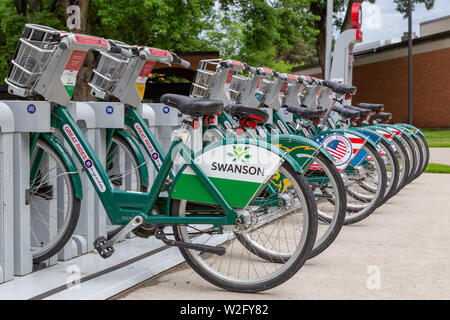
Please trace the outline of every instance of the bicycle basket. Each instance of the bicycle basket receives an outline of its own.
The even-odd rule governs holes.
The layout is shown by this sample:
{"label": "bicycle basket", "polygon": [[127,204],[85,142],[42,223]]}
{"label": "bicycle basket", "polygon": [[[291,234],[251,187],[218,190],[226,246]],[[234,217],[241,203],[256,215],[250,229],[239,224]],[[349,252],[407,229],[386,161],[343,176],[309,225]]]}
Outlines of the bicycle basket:
{"label": "bicycle basket", "polygon": [[88,83],[90,87],[96,91],[109,95],[112,94],[113,89],[125,70],[126,67],[130,60],[124,57],[120,54],[116,54],[110,53],[100,52],[100,55],[96,65],[92,72],[90,80]]}
{"label": "bicycle basket", "polygon": [[263,79],[261,85],[257,91],[257,95],[259,99],[258,99],[260,103],[263,103],[264,99],[270,88],[273,83],[273,80],[267,79]]}
{"label": "bicycle basket", "polygon": [[191,86],[190,95],[192,97],[202,98],[206,98],[212,86],[216,73],[217,66],[221,59],[212,59],[210,60],[204,60],[200,61],[197,71]]}
{"label": "bicycle basket", "polygon": [[25,89],[32,89],[35,84],[47,65],[52,55],[55,51],[57,44],[54,40],[55,36],[59,36],[60,32],[52,28],[38,25],[33,25],[27,24],[22,34],[15,52],[14,58],[11,62],[9,73],[6,82],[11,85],[12,84]]}
{"label": "bicycle basket", "polygon": [[233,75],[232,78],[230,85],[229,92],[230,90],[230,97],[232,101],[237,102],[240,95],[240,94],[244,91],[246,83],[248,82],[249,78],[239,75]]}

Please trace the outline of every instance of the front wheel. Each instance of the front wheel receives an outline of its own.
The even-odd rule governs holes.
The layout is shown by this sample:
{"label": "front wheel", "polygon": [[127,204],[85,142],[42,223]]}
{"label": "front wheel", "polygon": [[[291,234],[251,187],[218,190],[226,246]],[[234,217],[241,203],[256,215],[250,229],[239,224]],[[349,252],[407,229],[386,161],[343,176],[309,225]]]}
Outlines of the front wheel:
{"label": "front wheel", "polygon": [[370,144],[365,144],[363,148],[360,152],[366,152],[367,156],[362,162],[355,166],[349,165],[342,173],[347,192],[347,215],[344,222],[344,225],[356,223],[366,218],[371,215],[384,199],[387,182],[387,176],[385,164],[377,149]]}
{"label": "front wheel", "polygon": [[330,246],[339,234],[346,216],[347,202],[346,190],[341,176],[335,165],[327,158],[322,153],[318,153],[307,169],[303,172],[312,189],[315,199],[318,212],[318,234],[310,258],[317,256]]}
{"label": "front wheel", "polygon": [[[202,277],[216,286],[235,292],[256,292],[270,289],[281,284],[293,276],[303,265],[310,255],[317,233],[317,211],[312,193],[305,178],[301,175],[295,172],[286,161],[269,181],[282,179],[282,185],[276,194],[269,183],[265,188],[261,188],[251,204],[242,210],[237,211],[238,215],[244,218],[248,225],[246,229],[229,229],[230,226],[223,226],[225,230],[217,231],[217,226],[192,224],[173,226],[175,239],[180,241],[224,246],[227,252],[222,256],[206,253],[200,253],[192,249],[180,248],[182,254],[188,264]],[[173,216],[187,216],[191,214],[198,214],[203,206],[184,200],[173,201],[171,212]],[[223,210],[219,207],[208,206],[208,213],[223,215]]]}
{"label": "front wheel", "polygon": [[31,156],[31,176],[30,187],[26,193],[26,201],[30,206],[30,229],[31,251],[33,262],[36,264],[48,259],[60,251],[70,239],[76,227],[79,218],[81,202],[75,195],[75,189],[70,175],[79,173],[69,171],[64,161],[57,151],[41,136],[39,138]]}

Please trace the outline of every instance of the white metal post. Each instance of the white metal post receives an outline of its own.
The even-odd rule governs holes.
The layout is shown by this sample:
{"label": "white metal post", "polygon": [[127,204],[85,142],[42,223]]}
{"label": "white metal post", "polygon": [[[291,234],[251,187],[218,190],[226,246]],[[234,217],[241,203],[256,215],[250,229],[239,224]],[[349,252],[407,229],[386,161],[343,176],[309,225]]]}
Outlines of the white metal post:
{"label": "white metal post", "polygon": [[326,29],[326,37],[325,68],[325,72],[324,79],[329,80],[330,76],[331,65],[332,57],[331,51],[332,43],[332,31],[333,9],[333,0],[327,0],[327,8]]}

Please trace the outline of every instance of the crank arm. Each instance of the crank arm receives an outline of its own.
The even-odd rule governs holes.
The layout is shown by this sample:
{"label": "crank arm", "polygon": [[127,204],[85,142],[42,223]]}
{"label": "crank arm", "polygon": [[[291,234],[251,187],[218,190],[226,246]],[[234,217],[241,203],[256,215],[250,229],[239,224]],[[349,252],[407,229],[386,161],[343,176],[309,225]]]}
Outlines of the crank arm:
{"label": "crank arm", "polygon": [[109,240],[108,241],[108,245],[112,246],[116,243],[125,238],[126,235],[141,225],[144,221],[144,219],[140,216],[136,216],[125,225],[125,227],[117,233],[114,237]]}
{"label": "crank arm", "polygon": [[183,247],[188,249],[192,249],[197,251],[201,251],[215,254],[220,255],[224,255],[226,252],[226,248],[222,247],[217,247],[201,244],[188,243],[183,241],[181,241],[171,240],[167,238],[162,228],[158,227],[155,233],[155,237],[160,240],[165,244],[170,246]]}

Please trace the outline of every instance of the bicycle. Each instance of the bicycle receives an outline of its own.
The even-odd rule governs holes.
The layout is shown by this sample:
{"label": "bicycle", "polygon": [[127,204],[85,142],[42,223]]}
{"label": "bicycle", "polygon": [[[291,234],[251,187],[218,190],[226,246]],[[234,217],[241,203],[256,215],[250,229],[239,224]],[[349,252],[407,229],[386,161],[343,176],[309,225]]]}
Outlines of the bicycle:
{"label": "bicycle", "polygon": [[[347,193],[347,214],[343,224],[350,224],[358,222],[369,216],[380,204],[384,196],[386,185],[386,170],[382,160],[376,151],[376,145],[368,136],[358,132],[336,128],[328,129],[326,125],[331,111],[337,102],[341,101],[344,97],[353,95],[357,91],[355,87],[339,85],[329,82],[314,83],[311,79],[284,74],[272,73],[265,76],[256,95],[260,103],[272,108],[274,125],[268,126],[266,130],[270,132],[299,135],[312,140],[331,153],[333,162],[343,178]],[[318,125],[305,127],[302,122],[290,125],[284,121],[280,113],[282,111],[289,113],[293,113],[302,118],[309,119]],[[320,109],[310,110],[299,106],[307,104],[318,103],[319,95],[327,100],[329,105],[328,110]],[[367,191],[360,187],[361,181],[377,191],[375,193]],[[332,100],[330,100],[331,91],[324,90],[324,85],[329,86],[335,94]],[[340,153],[332,147],[345,146],[345,152]],[[364,175],[358,173],[363,171]],[[360,196],[364,193],[364,197]]]}
{"label": "bicycle", "polygon": [[[173,134],[172,144],[149,191],[145,192],[130,192],[114,189],[106,170],[65,106],[72,97],[76,76],[88,50],[119,53],[126,57],[137,54],[141,58],[132,61],[145,63],[143,58],[152,53],[152,48],[138,47],[129,50],[112,41],[101,38],[58,31],[44,26],[26,25],[6,80],[11,93],[22,96],[38,93],[52,104],[51,120],[52,130],[60,132],[82,166],[102,203],[111,223],[126,226],[111,239],[100,237],[93,244],[101,257],[108,258],[114,253],[113,245],[145,222],[156,226],[155,237],[167,245],[178,247],[189,265],[200,275],[211,283],[224,289],[241,292],[255,292],[272,288],[292,277],[309,257],[317,231],[317,211],[312,193],[295,160],[287,153],[272,145],[257,140],[237,138],[213,144],[195,155],[186,144],[189,137],[188,129],[196,118],[215,114],[223,110],[223,102],[215,100],[205,100],[173,95],[162,97],[165,103],[186,115],[186,119]],[[31,141],[32,163],[30,185],[58,191],[57,185],[62,182],[66,193],[53,192],[56,202],[65,204],[53,219],[66,221],[45,246],[39,259],[47,258],[58,251],[73,232],[79,212],[73,203],[81,201],[82,193],[79,175],[74,162],[60,140],[52,133],[32,134]],[[266,191],[267,184],[278,172],[282,173],[290,184],[282,191],[293,205],[287,211],[284,203],[271,203]],[[175,154],[186,163],[177,173],[166,198],[159,197],[175,161]],[[42,174],[41,167],[57,162],[54,171],[58,173],[54,180],[43,180],[50,175]],[[264,260],[241,243],[250,243],[266,256]],[[166,58],[169,63],[173,61],[173,54],[161,49],[158,54]],[[235,170],[224,179],[223,172],[214,169],[218,167]],[[159,199],[165,204],[161,213],[153,211]],[[235,149],[244,151],[244,157],[229,156]],[[34,188],[30,188],[31,195],[48,200]],[[277,228],[284,238],[269,239]],[[259,210],[262,201],[270,210]],[[141,123],[142,118],[136,117],[134,128]],[[239,159],[240,173],[232,159]],[[166,227],[172,227],[173,235],[166,234]],[[136,110],[130,109],[127,113],[136,114]]]}
{"label": "bicycle", "polygon": [[[267,121],[269,115],[255,105],[254,93],[262,77],[261,73],[272,72],[268,69],[256,69],[236,60],[211,59],[213,60],[202,60],[199,65],[191,87],[191,96],[195,97],[222,100],[226,106],[225,111],[216,117],[209,118],[202,122],[204,146],[231,137],[245,136],[260,139],[276,145],[290,153],[303,169],[303,173],[310,185],[315,196],[320,224],[318,234],[311,256],[315,257],[329,247],[339,234],[346,214],[346,198],[344,186],[339,173],[331,161],[332,156],[314,142],[297,136],[280,134],[274,135],[265,134],[262,128]],[[276,181],[272,181],[272,186],[279,189],[282,185],[282,177]],[[243,72],[252,70],[249,77],[244,76]]]}

